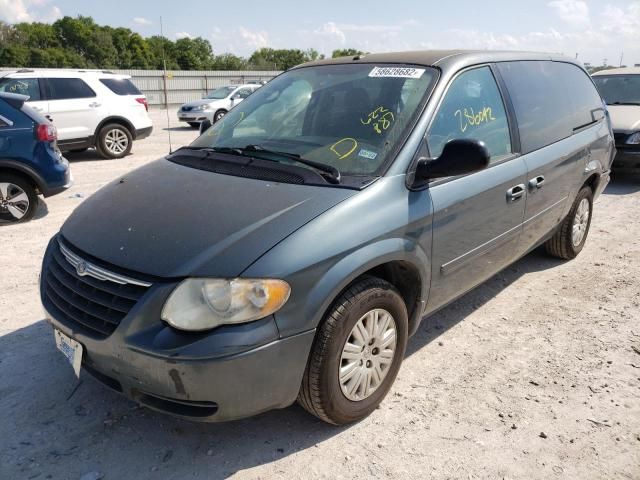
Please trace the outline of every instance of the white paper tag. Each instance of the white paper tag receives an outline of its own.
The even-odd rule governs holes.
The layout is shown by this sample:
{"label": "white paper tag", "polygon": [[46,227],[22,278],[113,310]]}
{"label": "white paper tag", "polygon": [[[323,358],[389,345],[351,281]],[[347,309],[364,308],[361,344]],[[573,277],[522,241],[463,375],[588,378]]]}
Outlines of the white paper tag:
{"label": "white paper tag", "polygon": [[412,78],[416,79],[421,77],[426,70],[422,68],[404,67],[374,67],[371,71],[368,76],[371,77],[377,77]]}

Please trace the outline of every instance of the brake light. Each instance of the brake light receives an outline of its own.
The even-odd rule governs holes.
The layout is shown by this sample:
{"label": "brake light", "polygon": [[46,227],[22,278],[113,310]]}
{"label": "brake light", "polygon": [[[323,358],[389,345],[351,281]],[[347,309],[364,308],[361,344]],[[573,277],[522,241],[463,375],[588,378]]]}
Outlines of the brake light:
{"label": "brake light", "polygon": [[36,136],[39,141],[48,142],[53,142],[57,140],[57,131],[56,127],[51,124],[39,124],[36,129]]}
{"label": "brake light", "polygon": [[136,98],[136,101],[141,104],[145,106],[146,111],[148,111],[148,103],[146,98],[144,97],[140,97],[142,98]]}

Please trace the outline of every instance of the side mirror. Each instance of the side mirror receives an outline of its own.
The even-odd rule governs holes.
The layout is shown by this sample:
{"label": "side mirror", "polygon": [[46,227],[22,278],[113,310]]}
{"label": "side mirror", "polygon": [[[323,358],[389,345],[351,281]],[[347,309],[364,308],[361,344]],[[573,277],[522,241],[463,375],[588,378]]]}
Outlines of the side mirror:
{"label": "side mirror", "polygon": [[205,119],[200,123],[199,132],[201,135],[213,125],[209,119]]}
{"label": "side mirror", "polygon": [[431,160],[424,158],[419,159],[416,169],[415,174],[414,184],[419,185],[423,184],[430,180],[434,179],[467,174],[482,170],[489,165],[490,155],[484,143],[480,141],[469,139],[456,139],[448,142],[445,146],[441,154],[438,158]]}

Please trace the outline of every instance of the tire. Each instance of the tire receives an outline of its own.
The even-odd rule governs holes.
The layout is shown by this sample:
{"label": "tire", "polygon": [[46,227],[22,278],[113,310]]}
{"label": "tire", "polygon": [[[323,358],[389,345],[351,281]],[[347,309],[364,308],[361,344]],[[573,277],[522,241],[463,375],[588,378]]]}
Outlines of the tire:
{"label": "tire", "polygon": [[5,223],[14,223],[25,222],[33,218],[38,204],[38,198],[34,186],[27,180],[23,177],[11,174],[0,174],[0,224]]}
{"label": "tire", "polygon": [[131,132],[123,125],[113,123],[106,125],[100,129],[98,136],[97,148],[98,152],[103,158],[112,159],[117,159],[122,158],[131,152],[133,140]]}
{"label": "tire", "polygon": [[[407,342],[408,322],[407,308],[400,294],[390,283],[375,277],[366,277],[349,288],[339,297],[327,313],[323,322],[318,329],[306,368],[297,401],[310,413],[329,424],[342,425],[363,419],[376,409],[388,392],[396,377],[403,359]],[[362,320],[365,332],[370,325],[380,325],[387,321],[389,326],[384,327],[386,334],[377,336],[372,345],[363,334],[359,340],[354,334],[354,329]],[[379,340],[391,338],[391,328],[395,325],[395,349],[384,348]],[[374,372],[382,372],[381,382],[375,377]],[[363,382],[358,381],[362,373],[373,376],[366,376]],[[354,392],[349,395],[349,390],[353,390],[353,384],[357,384]],[[356,346],[362,350],[358,353],[353,353]],[[388,362],[382,371],[382,361]],[[366,393],[367,388],[373,388],[372,392]],[[348,374],[341,378],[341,371]],[[384,315],[390,315],[392,322]],[[376,320],[382,323],[368,323]]]}
{"label": "tire", "polygon": [[225,110],[219,110],[215,112],[213,119],[213,123],[215,123],[222,119],[226,114],[228,112]]}
{"label": "tire", "polygon": [[187,122],[189,126],[195,129],[199,129],[200,125],[200,123],[198,122]]}
{"label": "tire", "polygon": [[[555,257],[568,260],[574,258],[580,253],[583,248],[587,238],[591,222],[593,207],[593,193],[590,187],[583,187],[576,197],[568,215],[551,238],[545,243],[545,247],[548,254]],[[584,210],[588,205],[588,210]]]}

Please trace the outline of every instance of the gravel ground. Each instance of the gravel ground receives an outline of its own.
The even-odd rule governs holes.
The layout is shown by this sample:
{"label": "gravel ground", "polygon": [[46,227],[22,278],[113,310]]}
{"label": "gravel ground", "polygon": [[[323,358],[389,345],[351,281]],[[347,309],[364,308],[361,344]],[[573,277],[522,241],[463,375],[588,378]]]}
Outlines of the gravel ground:
{"label": "gravel ground", "polygon": [[[409,345],[406,360],[388,397],[374,414],[354,426],[335,428],[319,422],[297,406],[228,424],[194,424],[151,412],[117,395],[83,374],[79,387],[68,364],[56,350],[51,329],[45,322],[38,295],[38,273],[46,243],[76,206],[107,182],[168,152],[165,111],[153,111],[155,130],[151,137],[135,144],[132,155],[123,160],[103,161],[92,152],[69,155],[76,183],[69,191],[44,201],[34,222],[0,228],[0,479],[249,478],[497,478],[640,479],[640,180],[616,179],[597,202],[590,237],[581,255],[572,262],[561,262],[533,252],[424,323]],[[197,132],[177,124],[173,110],[170,114],[173,146],[189,143]]]}

